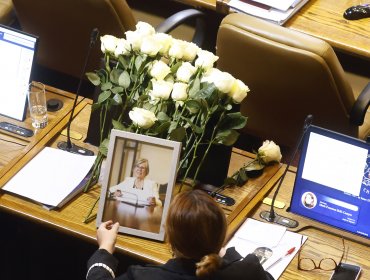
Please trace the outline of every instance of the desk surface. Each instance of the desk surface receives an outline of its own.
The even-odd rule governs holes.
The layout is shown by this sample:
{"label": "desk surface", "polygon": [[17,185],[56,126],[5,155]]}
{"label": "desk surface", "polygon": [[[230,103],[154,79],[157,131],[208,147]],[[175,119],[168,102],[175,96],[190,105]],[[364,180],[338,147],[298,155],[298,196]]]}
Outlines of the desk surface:
{"label": "desk surface", "polygon": [[[362,57],[370,60],[370,18],[352,21],[347,20],[342,17],[343,13],[347,8],[358,4],[359,0],[309,0],[309,2],[294,15],[284,26],[316,37],[325,40],[333,47],[344,52]],[[200,7],[216,11],[225,11],[225,3],[230,0],[177,0],[177,1],[197,7]]]}
{"label": "desk surface", "polygon": [[[87,193],[82,193],[61,209],[49,211],[44,209],[38,204],[8,193],[0,192],[0,211],[5,211],[13,215],[17,215],[30,220],[36,223],[40,223],[67,234],[95,243],[96,233],[96,225],[95,220],[87,224],[82,223],[85,217],[93,204],[100,196],[100,187],[95,186]],[[280,164],[268,167],[263,175],[258,178],[251,180],[242,188],[238,187],[225,190],[224,194],[236,199],[236,204],[232,206],[224,208],[227,219],[230,224],[229,232],[234,232],[236,227],[241,223],[232,222],[238,216],[240,212],[246,209],[252,209],[275,183],[282,173]],[[167,243],[144,239],[122,234],[118,238],[116,246],[118,252],[131,256],[150,263],[165,263],[171,256],[170,248]],[[29,148],[29,143],[21,150],[17,149],[14,153],[18,160],[15,164],[11,159],[0,171],[0,188],[14,174],[40,150],[45,146],[56,147],[59,141],[65,141],[66,136],[60,135],[60,131],[64,128],[67,123],[67,116],[59,121],[54,127],[51,126],[48,134],[31,148]],[[83,101],[79,102],[78,113],[71,126],[71,130],[86,135],[91,109],[91,103]],[[238,150],[234,150],[229,171],[230,174],[252,159],[248,153]],[[0,145],[0,155],[5,155],[11,147]],[[12,163],[11,169],[7,166]],[[65,113],[68,115],[68,109]],[[93,212],[96,213],[96,207]]]}
{"label": "desk surface", "polygon": [[[341,237],[344,236],[345,246],[345,254],[343,262],[347,263],[360,265],[363,269],[359,279],[370,279],[370,264],[369,260],[370,252],[370,246],[363,245],[357,242],[352,240],[355,236],[348,233],[328,227],[320,223],[286,212],[286,209],[289,205],[293,186],[295,178],[295,168],[291,168],[291,171],[288,171],[277,197],[277,201],[283,201],[287,206],[283,209],[279,209],[275,208],[276,213],[283,216],[293,218],[299,222],[299,227],[292,230],[309,237],[302,249],[301,258],[310,258],[314,260],[318,263],[321,258],[331,257],[338,262],[342,254],[341,247]],[[316,270],[309,272],[297,270],[298,258],[297,254],[279,279],[288,279],[293,280],[309,279],[326,280],[330,278],[331,272]],[[250,212],[250,216],[258,220],[262,220],[259,216],[261,211],[265,210],[269,211],[270,207],[264,204],[260,203],[254,210]],[[272,198],[275,189],[267,196]]]}
{"label": "desk surface", "polygon": [[[37,204],[17,196],[6,193],[0,191],[0,211],[5,211],[13,215],[18,215],[33,222],[43,224],[59,231],[93,243],[95,244],[96,228],[95,221],[86,224],[82,222],[92,205],[100,195],[100,188],[96,186],[87,193],[82,193],[61,209],[49,211]],[[284,170],[279,165],[269,167],[260,177],[250,180],[243,188],[236,187],[225,190],[224,194],[233,197],[237,203],[231,207],[223,207],[229,224],[228,237],[230,237],[241,224],[249,216],[259,219],[259,214],[262,209],[268,210],[268,206],[258,203],[272,188]],[[122,234],[118,238],[116,247],[118,252],[152,263],[163,263],[172,257],[168,244],[156,241],[144,239]],[[314,227],[300,228],[302,234],[308,235],[309,238],[302,253],[302,257],[310,257],[316,260],[328,256],[339,259],[341,253],[337,247],[340,237],[320,230]],[[27,151],[28,143],[25,148],[26,153],[22,150],[14,153],[17,158],[21,158],[20,162],[24,162],[38,152],[32,152],[46,145],[55,147],[60,140],[65,141],[65,137],[59,133],[67,123],[68,117],[63,117],[56,121],[48,134]],[[361,265],[363,270],[361,279],[370,279],[370,266],[368,260],[370,253],[370,248],[345,238],[345,244],[347,249],[344,261]],[[280,279],[329,279],[330,273],[322,271],[302,272],[297,270],[297,257],[295,257]],[[78,114],[72,124],[72,130],[86,135],[86,131],[91,109],[91,102],[82,101],[78,105]],[[250,154],[234,148],[228,174],[231,174],[246,162],[252,160]],[[288,172],[277,200],[284,200],[288,205],[295,174],[294,172]],[[19,163],[15,164],[5,173],[8,163],[0,171],[0,186],[2,186],[9,176],[19,168]],[[0,145],[0,156],[6,155],[7,146]],[[309,225],[313,222],[295,217],[299,220],[301,225]],[[283,215],[284,210],[278,209],[278,213]]]}

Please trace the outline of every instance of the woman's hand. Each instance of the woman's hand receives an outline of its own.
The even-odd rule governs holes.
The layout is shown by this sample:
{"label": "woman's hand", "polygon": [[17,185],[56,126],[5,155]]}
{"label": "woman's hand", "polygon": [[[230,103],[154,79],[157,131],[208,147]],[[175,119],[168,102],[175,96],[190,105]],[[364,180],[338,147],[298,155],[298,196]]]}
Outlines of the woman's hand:
{"label": "woman's hand", "polygon": [[119,227],[119,223],[118,222],[114,223],[110,220],[110,221],[105,222],[100,225],[97,231],[97,241],[99,245],[99,249],[104,249],[108,251],[109,253],[113,254],[115,247],[116,240]]}
{"label": "woman's hand", "polygon": [[156,205],[156,201],[155,197],[148,197],[147,199],[148,203],[152,206],[155,206]]}

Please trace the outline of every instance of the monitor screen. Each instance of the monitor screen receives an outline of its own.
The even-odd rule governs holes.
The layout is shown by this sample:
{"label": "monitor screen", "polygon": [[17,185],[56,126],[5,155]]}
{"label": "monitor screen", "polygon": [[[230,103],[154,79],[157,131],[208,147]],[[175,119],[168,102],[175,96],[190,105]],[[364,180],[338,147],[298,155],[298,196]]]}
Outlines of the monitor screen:
{"label": "monitor screen", "polygon": [[37,37],[8,27],[0,24],[0,101],[0,114],[18,120],[23,121],[25,117],[27,100],[27,88],[30,81],[30,77],[37,44]]}
{"label": "monitor screen", "polygon": [[300,161],[298,166],[290,208],[291,212],[313,219],[334,227],[359,235],[366,238],[370,238],[370,154],[369,156],[370,145],[364,141],[331,131],[314,126],[311,126],[307,131],[304,138]]}

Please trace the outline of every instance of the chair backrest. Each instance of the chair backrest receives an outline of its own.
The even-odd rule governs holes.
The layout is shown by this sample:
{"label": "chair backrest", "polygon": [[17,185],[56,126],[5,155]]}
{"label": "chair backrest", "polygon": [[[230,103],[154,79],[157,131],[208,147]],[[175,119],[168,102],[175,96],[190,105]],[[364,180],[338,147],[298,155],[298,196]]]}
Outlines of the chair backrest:
{"label": "chair backrest", "polygon": [[344,76],[344,72],[332,48],[325,41],[243,14],[230,14],[223,19],[218,32],[217,41],[217,54],[219,58],[217,66],[221,70],[229,72],[246,83],[251,91],[240,107],[242,113],[248,117],[248,122],[243,132],[263,139],[271,139],[282,145],[293,147],[301,131],[305,117],[311,113],[314,117],[314,124],[357,137],[358,127],[350,123],[349,114],[355,99],[351,87]]}
{"label": "chair backrest", "polygon": [[[41,0],[13,0],[13,2],[17,17],[23,30],[32,34],[39,36],[39,48],[37,58],[37,62],[41,65],[54,70],[76,77],[80,77],[87,50],[91,32],[96,26],[99,30],[101,35],[108,34],[122,37],[124,32],[128,30],[134,30],[136,22],[130,9],[125,0],[55,0],[51,1]],[[98,42],[92,51],[88,66],[86,71],[91,71],[98,68],[99,64],[99,59],[102,55],[100,49],[100,43]]]}

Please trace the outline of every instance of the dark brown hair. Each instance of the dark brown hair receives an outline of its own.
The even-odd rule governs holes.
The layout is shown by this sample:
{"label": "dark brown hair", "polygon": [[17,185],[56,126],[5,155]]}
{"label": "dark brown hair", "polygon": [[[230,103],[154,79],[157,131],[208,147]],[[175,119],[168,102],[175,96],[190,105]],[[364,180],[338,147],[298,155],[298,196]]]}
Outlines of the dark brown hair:
{"label": "dark brown hair", "polygon": [[221,259],[218,254],[223,245],[226,233],[227,225],[225,215],[217,203],[207,194],[203,191],[199,190],[193,190],[180,193],[176,195],[169,208],[166,224],[166,230],[167,238],[176,256],[191,259],[198,261],[197,266],[197,276],[202,277],[210,275],[213,271],[219,267],[221,263]]}

